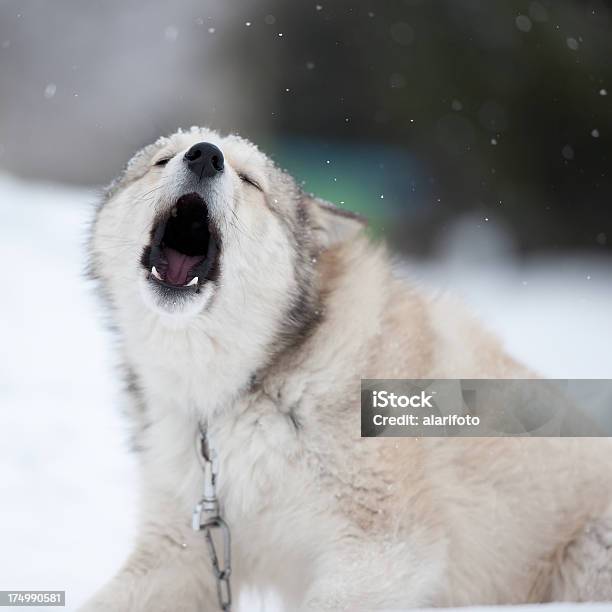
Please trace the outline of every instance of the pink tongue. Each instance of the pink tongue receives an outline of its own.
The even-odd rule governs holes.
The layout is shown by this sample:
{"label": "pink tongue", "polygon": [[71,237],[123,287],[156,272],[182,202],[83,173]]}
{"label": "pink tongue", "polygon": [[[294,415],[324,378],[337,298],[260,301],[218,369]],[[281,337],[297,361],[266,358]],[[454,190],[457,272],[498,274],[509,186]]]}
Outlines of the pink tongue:
{"label": "pink tongue", "polygon": [[205,256],[190,256],[179,252],[169,247],[164,247],[164,254],[168,264],[165,275],[165,280],[170,283],[176,285],[183,285],[187,283],[187,278],[190,270],[199,263],[204,260]]}

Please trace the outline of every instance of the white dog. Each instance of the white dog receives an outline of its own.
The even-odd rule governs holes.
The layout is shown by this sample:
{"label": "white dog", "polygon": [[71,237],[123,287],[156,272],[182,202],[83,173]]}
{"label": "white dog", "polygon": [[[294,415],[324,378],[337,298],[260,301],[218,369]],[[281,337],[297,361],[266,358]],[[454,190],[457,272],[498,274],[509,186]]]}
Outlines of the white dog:
{"label": "white dog", "polygon": [[210,473],[205,477],[194,446],[200,427],[218,459],[216,489],[221,513],[232,532],[232,585],[235,594],[245,583],[278,590],[288,610],[356,610],[495,603],[612,599],[612,445],[605,439],[360,439],[360,378],[524,377],[530,375],[471,320],[443,302],[428,299],[394,277],[386,252],[363,237],[361,219],[307,195],[254,146],[240,138],[195,128],[158,141],[137,154],[110,190],[96,217],[92,241],[92,268],[109,303],[120,335],[128,382],[135,447],[141,459],[141,529],[136,547],[120,573],[82,609],[89,611],[218,611],[217,584],[204,532],[191,529],[192,511],[206,485],[214,516],[215,497]]}

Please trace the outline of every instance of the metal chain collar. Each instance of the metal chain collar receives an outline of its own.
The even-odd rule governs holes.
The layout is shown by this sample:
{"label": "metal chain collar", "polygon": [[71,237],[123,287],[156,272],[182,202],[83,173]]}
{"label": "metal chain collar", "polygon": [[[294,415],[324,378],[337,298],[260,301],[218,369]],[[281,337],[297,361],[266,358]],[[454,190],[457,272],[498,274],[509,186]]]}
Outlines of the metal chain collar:
{"label": "metal chain collar", "polygon": [[[192,528],[196,531],[204,531],[212,567],[216,582],[218,600],[220,608],[223,612],[230,612],[232,600],[230,580],[231,568],[231,539],[229,527],[220,515],[219,503],[216,490],[216,482],[219,470],[218,457],[214,449],[210,448],[206,431],[201,424],[196,439],[196,452],[204,473],[204,489],[203,496],[194,508],[192,519]],[[222,562],[220,562],[214,537],[220,538],[223,549]]]}

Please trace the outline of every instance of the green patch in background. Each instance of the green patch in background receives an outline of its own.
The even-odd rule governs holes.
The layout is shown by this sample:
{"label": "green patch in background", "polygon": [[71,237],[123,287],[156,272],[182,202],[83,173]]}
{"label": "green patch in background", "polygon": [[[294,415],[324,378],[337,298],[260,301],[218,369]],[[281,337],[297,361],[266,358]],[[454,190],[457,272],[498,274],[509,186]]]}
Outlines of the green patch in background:
{"label": "green patch in background", "polygon": [[301,139],[274,140],[265,147],[279,166],[289,172],[306,190],[341,207],[367,216],[374,234],[384,233],[386,227],[397,219],[411,216],[421,207],[426,194],[418,187],[425,183],[420,169],[412,156],[405,149],[361,143],[349,144],[337,142],[313,141]]}

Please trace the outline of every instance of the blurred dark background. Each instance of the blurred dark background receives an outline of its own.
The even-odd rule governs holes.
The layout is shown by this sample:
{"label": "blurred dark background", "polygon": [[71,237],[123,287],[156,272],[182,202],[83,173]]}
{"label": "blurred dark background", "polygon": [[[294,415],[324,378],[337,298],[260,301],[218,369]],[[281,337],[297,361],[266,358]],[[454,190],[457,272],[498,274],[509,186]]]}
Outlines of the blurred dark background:
{"label": "blurred dark background", "polygon": [[107,184],[137,148],[180,126],[203,124],[250,137],[316,194],[371,216],[376,227],[407,252],[426,256],[447,228],[461,218],[477,226],[490,223],[506,230],[520,253],[567,250],[608,252],[612,246],[612,6],[600,1],[557,0],[519,1],[434,0],[283,2],[142,1],[6,0],[0,3],[0,169],[25,178],[90,185]]}

